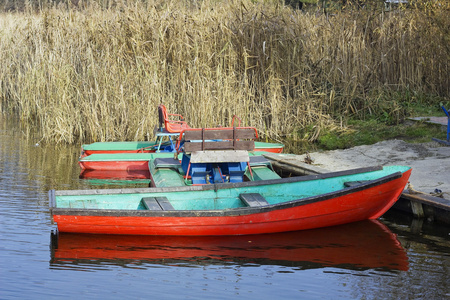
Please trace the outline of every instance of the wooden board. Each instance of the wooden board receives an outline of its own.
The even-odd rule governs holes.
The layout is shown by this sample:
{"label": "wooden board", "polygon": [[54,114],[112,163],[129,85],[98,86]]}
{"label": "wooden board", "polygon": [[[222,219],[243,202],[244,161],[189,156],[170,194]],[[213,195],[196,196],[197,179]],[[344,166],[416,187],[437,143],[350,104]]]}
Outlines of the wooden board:
{"label": "wooden board", "polygon": [[208,150],[238,150],[253,151],[255,146],[253,140],[248,140],[246,141],[209,141],[201,142],[203,141],[197,142],[185,142],[184,147],[184,151],[187,152],[199,151]]}
{"label": "wooden board", "polygon": [[141,200],[143,203],[147,210],[155,210],[157,211],[160,210],[174,210],[174,208],[166,197],[145,197]]}
{"label": "wooden board", "polygon": [[236,128],[234,129],[214,129],[192,130],[186,130],[184,134],[185,134],[185,141],[198,140],[202,140],[225,139],[256,139],[256,133],[255,129],[251,128]]}
{"label": "wooden board", "polygon": [[270,205],[269,204],[267,201],[261,194],[257,193],[242,193],[244,194],[240,194],[239,197],[242,201],[250,207],[257,207],[266,205]]}
{"label": "wooden board", "polygon": [[191,163],[206,163],[235,162],[249,162],[249,156],[247,151],[195,151],[191,153]]}

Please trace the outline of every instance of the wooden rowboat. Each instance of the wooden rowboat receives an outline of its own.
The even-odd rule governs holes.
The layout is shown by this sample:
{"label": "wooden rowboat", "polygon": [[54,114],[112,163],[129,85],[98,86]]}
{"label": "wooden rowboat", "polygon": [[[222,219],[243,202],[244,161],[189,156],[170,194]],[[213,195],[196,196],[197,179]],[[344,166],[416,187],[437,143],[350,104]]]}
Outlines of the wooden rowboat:
{"label": "wooden rowboat", "polygon": [[[85,157],[94,154],[106,154],[129,153],[153,153],[157,152],[158,148],[163,149],[166,147],[171,147],[170,141],[159,143],[159,141],[134,141],[130,142],[98,142],[87,144],[82,145],[81,149],[81,153],[80,157]],[[255,147],[254,151],[258,151],[276,153],[280,153],[283,151],[284,145],[280,143],[255,142]]]}
{"label": "wooden rowboat", "polygon": [[150,160],[158,158],[174,158],[174,153],[164,152],[160,153],[127,153],[105,154],[93,154],[86,157],[80,158],[78,162],[82,170],[111,171],[144,171],[148,172],[149,170],[148,164]]}
{"label": "wooden rowboat", "polygon": [[57,191],[51,190],[49,194],[52,219],[57,225],[60,232],[139,235],[238,235],[270,233],[303,230],[337,225],[369,219],[377,219],[387,211],[398,199],[409,179],[411,168],[402,166],[390,166],[360,169],[316,175],[276,179],[154,188]]}
{"label": "wooden rowboat", "polygon": [[[158,106],[158,126],[154,132],[156,139],[155,141],[142,141],[120,142],[94,142],[96,143],[82,145],[81,150],[81,158],[94,154],[136,153],[172,152],[178,151],[180,149],[176,149],[174,138],[182,139],[182,133],[186,130],[191,129],[185,121],[183,115],[168,113],[166,107],[162,104]],[[256,142],[255,140],[253,151],[259,151],[275,153],[280,153],[283,151],[284,145],[280,143]],[[231,127],[234,127],[235,119],[239,119],[235,115],[231,123]],[[178,120],[172,120],[176,118]],[[240,121],[238,127],[240,127]]]}
{"label": "wooden rowboat", "polygon": [[[131,173],[129,174],[138,173],[142,174],[149,172],[149,162],[159,158],[173,158],[175,154],[167,152],[161,152],[159,153],[126,153],[104,154],[93,154],[79,159],[78,162],[83,174],[86,171],[99,171],[103,172],[105,171],[112,172],[121,171]],[[249,156],[260,156],[267,152],[257,151],[255,152],[249,152]],[[180,154],[177,156],[180,162],[183,156]]]}
{"label": "wooden rowboat", "polygon": [[272,170],[270,163],[261,156],[252,156],[250,150],[254,149],[254,140],[257,136],[256,129],[248,127],[234,127],[232,128],[190,129],[180,131],[184,141],[183,146],[177,145],[177,149],[183,149],[182,158],[158,157],[151,158],[148,163],[153,188],[137,189],[116,189],[77,191],[50,191],[50,210],[60,232],[70,232],[108,234],[154,235],[240,235],[284,232],[332,226],[380,217],[397,201],[409,179],[411,168],[402,166],[376,167],[300,177],[282,178]]}
{"label": "wooden rowboat", "polygon": [[[93,154],[86,156],[86,149],[79,159],[79,164],[82,170],[117,171],[115,170],[137,171],[135,170],[145,171],[149,171],[149,162],[157,158],[169,158],[178,155],[173,152],[173,148],[178,150],[174,152],[181,152],[186,147],[190,147],[195,150],[200,146],[223,151],[236,151],[234,150],[245,151],[250,156],[257,156],[263,154],[262,147],[255,151],[258,145],[267,144],[255,142],[255,140],[258,136],[255,128],[249,127],[243,127],[223,128],[190,129],[176,134],[178,135],[177,144],[170,141],[170,146],[168,150],[160,151],[153,153],[124,153],[102,154]],[[181,161],[183,155],[179,154],[177,157]],[[162,149],[158,143],[158,149]]]}

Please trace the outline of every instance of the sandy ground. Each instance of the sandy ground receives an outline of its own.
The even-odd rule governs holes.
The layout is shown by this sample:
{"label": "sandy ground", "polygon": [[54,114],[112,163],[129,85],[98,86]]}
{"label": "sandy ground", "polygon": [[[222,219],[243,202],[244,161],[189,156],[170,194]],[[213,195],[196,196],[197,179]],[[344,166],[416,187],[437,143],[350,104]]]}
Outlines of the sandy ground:
{"label": "sandy ground", "polygon": [[[310,156],[313,160],[313,165],[327,170],[334,171],[363,167],[381,165],[404,165],[412,167],[413,170],[410,179],[410,183],[415,190],[427,193],[432,193],[437,189],[441,190],[445,199],[450,199],[450,147],[442,145],[436,142],[420,144],[413,144],[407,143],[401,140],[391,140],[381,142],[371,145],[359,146],[344,150],[327,151],[310,153]],[[304,159],[306,155],[301,155],[300,158]]]}

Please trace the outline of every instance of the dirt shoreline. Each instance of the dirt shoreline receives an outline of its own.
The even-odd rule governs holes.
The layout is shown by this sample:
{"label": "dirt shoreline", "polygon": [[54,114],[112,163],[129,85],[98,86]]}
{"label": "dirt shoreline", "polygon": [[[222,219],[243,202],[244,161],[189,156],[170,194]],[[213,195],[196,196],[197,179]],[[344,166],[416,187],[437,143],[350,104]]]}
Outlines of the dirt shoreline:
{"label": "dirt shoreline", "polygon": [[[450,147],[442,145],[436,142],[432,142],[419,144],[411,144],[401,140],[389,140],[370,145],[359,146],[348,149],[316,152],[309,154],[313,161],[312,165],[331,171],[336,171],[362,167],[381,165],[404,165],[412,167],[413,169],[410,179],[410,183],[413,189],[425,193],[434,193],[436,189],[441,190],[445,199],[450,199]],[[307,155],[300,155],[301,160],[305,159]]]}

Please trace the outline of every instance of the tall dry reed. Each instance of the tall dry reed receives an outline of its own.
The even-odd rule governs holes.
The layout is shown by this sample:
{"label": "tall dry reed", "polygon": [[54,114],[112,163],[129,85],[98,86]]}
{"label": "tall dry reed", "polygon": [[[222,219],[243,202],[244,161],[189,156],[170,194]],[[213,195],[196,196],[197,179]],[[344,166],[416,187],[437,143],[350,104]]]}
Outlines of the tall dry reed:
{"label": "tall dry reed", "polygon": [[[350,115],[365,115],[396,108],[400,104],[378,97],[386,91],[405,90],[449,96],[449,22],[443,9],[435,9],[432,14],[423,9],[409,10],[340,12],[333,16],[295,11],[275,1],[255,3],[251,1],[155,1],[138,2],[101,6],[93,2],[83,7],[56,6],[40,10],[38,14],[31,12],[3,14],[0,19],[5,24],[0,31],[0,95],[1,111],[16,113],[24,123],[42,128],[43,140],[69,143],[94,141],[151,139],[157,120],[157,104],[164,103],[170,112],[183,114],[190,125],[196,127],[228,125],[233,115],[239,115],[245,125],[255,126],[263,137],[278,141],[286,137],[315,139],[323,128],[331,128]],[[294,136],[298,129],[310,126],[314,129],[309,136]]]}

